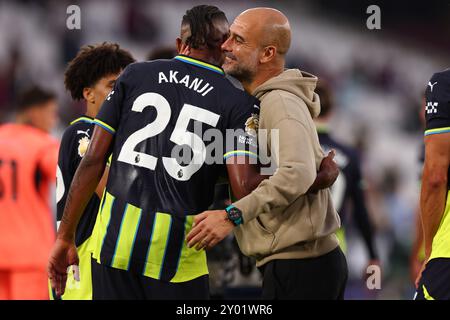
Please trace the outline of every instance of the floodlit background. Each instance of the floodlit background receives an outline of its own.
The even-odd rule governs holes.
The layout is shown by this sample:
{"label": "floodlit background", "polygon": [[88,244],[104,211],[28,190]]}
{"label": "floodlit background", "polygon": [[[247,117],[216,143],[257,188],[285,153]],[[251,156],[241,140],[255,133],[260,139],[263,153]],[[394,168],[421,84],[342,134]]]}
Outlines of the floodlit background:
{"label": "floodlit background", "polygon": [[[411,299],[414,293],[408,264],[414,233],[421,165],[419,159],[422,147],[422,130],[419,114],[423,103],[422,96],[431,75],[450,66],[450,4],[443,1],[414,3],[403,1],[324,1],[223,1],[113,1],[109,0],[71,1],[54,0],[42,1],[0,1],[0,123],[11,120],[17,92],[33,83],[57,92],[60,109],[60,124],[53,134],[59,138],[68,123],[83,112],[84,103],[74,103],[64,89],[63,74],[67,62],[73,58],[82,45],[110,41],[118,42],[123,48],[130,50],[137,60],[145,60],[150,52],[162,46],[174,46],[183,13],[196,4],[215,4],[226,13],[230,22],[245,9],[258,6],[274,7],[286,14],[291,23],[293,39],[288,58],[288,66],[300,68],[328,81],[334,91],[336,107],[332,120],[332,132],[335,137],[357,148],[363,160],[363,172],[366,184],[366,194],[371,220],[375,226],[376,244],[383,269],[381,290],[367,290],[363,276],[369,258],[360,235],[350,222],[348,226],[348,259],[350,276],[346,295],[348,299]],[[227,239],[220,247],[209,253],[211,272],[211,289],[214,297],[220,298],[253,297],[257,295],[260,278],[252,263],[239,257],[232,239]],[[366,10],[369,4],[378,4],[381,9],[381,30],[369,30],[366,26],[367,15]],[[77,4],[81,10],[81,30],[69,30],[66,26],[67,6]]]}

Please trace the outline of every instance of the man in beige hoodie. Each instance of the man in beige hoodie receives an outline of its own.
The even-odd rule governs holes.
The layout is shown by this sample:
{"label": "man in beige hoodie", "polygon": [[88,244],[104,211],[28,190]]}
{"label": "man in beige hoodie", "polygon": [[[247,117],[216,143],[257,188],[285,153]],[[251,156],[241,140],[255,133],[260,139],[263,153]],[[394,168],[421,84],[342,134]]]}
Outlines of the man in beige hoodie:
{"label": "man in beige hoodie", "polygon": [[[230,29],[230,36],[222,46],[227,55],[223,70],[241,81],[245,90],[261,100],[259,129],[278,132],[280,139],[272,139],[271,135],[263,142],[260,135],[260,145],[265,142],[277,169],[272,177],[261,182],[255,190],[226,209],[226,213],[219,211],[208,211],[196,216],[195,226],[187,237],[191,246],[201,243],[208,248],[220,241],[233,229],[241,250],[247,255],[254,257],[264,276],[263,285],[263,297],[270,299],[343,299],[347,273],[347,265],[335,234],[340,225],[340,220],[331,200],[330,189],[321,190],[314,194],[307,193],[315,178],[324,155],[319,143],[313,119],[320,113],[320,99],[314,92],[317,80],[315,76],[296,69],[285,70],[285,56],[289,48],[291,36],[289,22],[281,12],[267,8],[256,8],[245,11],[236,18]],[[229,226],[229,219],[234,223],[234,228]]]}

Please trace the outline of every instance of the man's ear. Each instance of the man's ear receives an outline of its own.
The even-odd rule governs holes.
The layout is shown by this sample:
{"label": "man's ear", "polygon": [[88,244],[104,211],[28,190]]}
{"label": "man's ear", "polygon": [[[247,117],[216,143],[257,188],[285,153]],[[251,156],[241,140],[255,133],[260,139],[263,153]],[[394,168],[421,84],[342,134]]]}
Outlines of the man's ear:
{"label": "man's ear", "polygon": [[178,37],[176,39],[176,46],[178,53],[180,53],[182,49],[182,39]]}
{"label": "man's ear", "polygon": [[262,55],[260,58],[260,63],[266,63],[274,59],[276,54],[277,50],[275,46],[268,46],[263,49]]}
{"label": "man's ear", "polygon": [[88,103],[95,104],[95,98],[94,91],[93,89],[89,87],[85,87],[84,89],[83,87],[83,96],[84,98]]}

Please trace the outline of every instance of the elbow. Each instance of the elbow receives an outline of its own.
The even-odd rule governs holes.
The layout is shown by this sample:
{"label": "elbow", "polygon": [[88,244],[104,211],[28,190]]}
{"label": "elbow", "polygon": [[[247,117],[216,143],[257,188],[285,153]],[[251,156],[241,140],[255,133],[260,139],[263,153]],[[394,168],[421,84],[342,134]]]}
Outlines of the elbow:
{"label": "elbow", "polygon": [[81,169],[86,173],[99,180],[102,176],[106,165],[105,161],[99,156],[94,154],[86,153],[83,158],[80,164],[79,168],[83,168]]}
{"label": "elbow", "polygon": [[440,189],[441,188],[446,186],[447,184],[447,173],[445,173],[433,172],[423,177],[423,181],[422,184],[426,187],[432,190]]}
{"label": "elbow", "polygon": [[313,187],[316,178],[316,174],[315,170],[310,170],[302,165],[290,164],[290,165],[281,167],[278,172],[280,179],[276,179],[277,189],[282,190],[287,203],[290,204],[298,198],[308,193],[311,187]]}
{"label": "elbow", "polygon": [[[294,184],[295,196],[297,197],[308,193],[308,192],[314,185],[316,181],[317,175],[318,174],[314,171],[310,170],[303,170],[299,176],[294,182]],[[320,185],[316,188],[319,190],[323,188]],[[298,182],[296,184],[295,181],[296,181]]]}
{"label": "elbow", "polygon": [[83,158],[82,161],[85,167],[94,167],[100,165],[102,162],[101,158],[97,155],[88,153],[86,153]]}

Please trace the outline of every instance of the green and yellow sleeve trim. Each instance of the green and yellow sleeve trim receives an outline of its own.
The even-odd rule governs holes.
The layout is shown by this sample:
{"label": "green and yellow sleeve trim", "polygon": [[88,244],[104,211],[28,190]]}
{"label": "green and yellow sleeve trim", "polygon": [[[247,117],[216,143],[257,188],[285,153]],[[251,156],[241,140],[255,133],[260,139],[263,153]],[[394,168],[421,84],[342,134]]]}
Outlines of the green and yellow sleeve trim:
{"label": "green and yellow sleeve trim", "polygon": [[115,134],[116,130],[109,125],[102,121],[98,119],[95,119],[93,122],[94,124],[99,126],[101,127],[112,134]]}
{"label": "green and yellow sleeve trim", "polygon": [[207,69],[223,75],[225,74],[222,68],[219,67],[205,62],[203,61],[182,55],[177,55],[174,59],[193,65]]}
{"label": "green and yellow sleeve trim", "polygon": [[239,156],[247,156],[253,158],[258,158],[258,155],[255,153],[250,151],[242,150],[234,150],[236,151],[231,151],[224,154],[224,158],[225,160],[232,157]]}
{"label": "green and yellow sleeve trim", "polygon": [[425,131],[424,136],[432,135],[434,134],[449,133],[450,131],[450,127],[445,127],[443,128],[439,128],[427,130]]}
{"label": "green and yellow sleeve trim", "polygon": [[86,116],[82,116],[76,119],[71,122],[70,121],[70,125],[72,125],[78,122],[82,122],[91,123],[93,122],[93,119]]}

